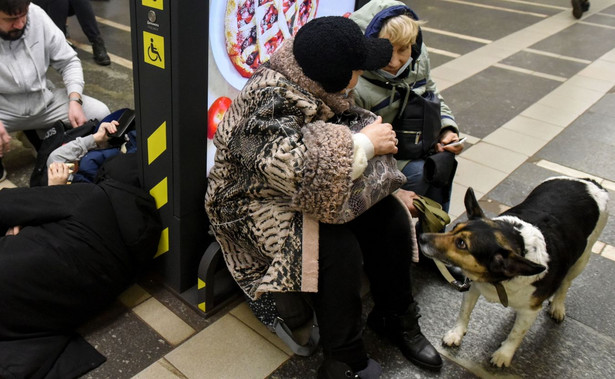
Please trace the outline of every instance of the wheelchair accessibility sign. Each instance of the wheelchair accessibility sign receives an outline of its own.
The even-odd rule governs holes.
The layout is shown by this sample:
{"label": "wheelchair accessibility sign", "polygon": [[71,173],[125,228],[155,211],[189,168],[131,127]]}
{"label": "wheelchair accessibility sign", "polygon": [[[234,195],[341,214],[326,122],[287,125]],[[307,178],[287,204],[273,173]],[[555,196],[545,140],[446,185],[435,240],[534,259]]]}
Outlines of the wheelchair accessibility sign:
{"label": "wheelchair accessibility sign", "polygon": [[144,58],[145,62],[158,67],[165,70],[164,47],[164,37],[144,31],[143,34]]}

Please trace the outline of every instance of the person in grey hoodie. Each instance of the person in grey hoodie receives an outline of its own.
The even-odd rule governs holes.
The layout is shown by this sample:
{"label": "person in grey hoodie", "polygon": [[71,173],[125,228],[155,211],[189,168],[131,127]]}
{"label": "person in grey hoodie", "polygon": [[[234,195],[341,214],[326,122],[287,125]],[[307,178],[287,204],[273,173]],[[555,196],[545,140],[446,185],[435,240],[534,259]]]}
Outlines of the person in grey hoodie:
{"label": "person in grey hoodie", "polygon": [[[90,119],[102,119],[110,113],[108,107],[99,100],[83,95],[84,79],[81,63],[76,53],[68,44],[63,34],[41,8],[27,0],[0,0],[0,72],[0,160],[10,148],[10,132],[37,129],[39,136],[43,136],[45,130],[58,120],[66,121],[74,127],[78,127]],[[46,73],[50,65],[61,74],[65,88],[56,88],[47,78]],[[6,178],[6,173],[0,161],[0,181]]]}

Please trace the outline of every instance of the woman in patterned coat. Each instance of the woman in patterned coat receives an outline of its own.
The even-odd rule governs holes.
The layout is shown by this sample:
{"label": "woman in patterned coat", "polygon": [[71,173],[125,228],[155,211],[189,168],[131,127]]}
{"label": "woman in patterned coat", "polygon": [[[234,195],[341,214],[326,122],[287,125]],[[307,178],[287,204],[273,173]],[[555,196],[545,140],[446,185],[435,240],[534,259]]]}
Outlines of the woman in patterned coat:
{"label": "woman in patterned coat", "polygon": [[[375,306],[369,316],[368,325],[391,338],[411,362],[438,370],[443,363],[437,352],[422,334],[418,325],[418,310],[411,294],[410,275],[412,241],[409,214],[413,193],[401,190],[394,196],[388,196],[350,222],[339,223],[344,206],[350,197],[353,181],[362,175],[372,157],[396,153],[397,140],[391,126],[371,113],[354,106],[350,93],[363,70],[383,67],[391,57],[391,45],[387,40],[365,38],[357,24],[345,18],[332,16],[314,19],[301,28],[293,39],[286,40],[269,61],[257,70],[231,105],[215,135],[216,159],[209,175],[205,206],[216,237],[221,246],[227,266],[240,287],[253,299],[265,292],[313,292],[313,303],[319,324],[325,360],[319,370],[319,378],[334,378],[356,373],[361,377],[377,377],[381,370],[376,362],[368,358],[362,339],[361,310],[361,273],[364,268],[369,279]],[[365,126],[358,133],[352,133],[349,127],[355,121]]]}

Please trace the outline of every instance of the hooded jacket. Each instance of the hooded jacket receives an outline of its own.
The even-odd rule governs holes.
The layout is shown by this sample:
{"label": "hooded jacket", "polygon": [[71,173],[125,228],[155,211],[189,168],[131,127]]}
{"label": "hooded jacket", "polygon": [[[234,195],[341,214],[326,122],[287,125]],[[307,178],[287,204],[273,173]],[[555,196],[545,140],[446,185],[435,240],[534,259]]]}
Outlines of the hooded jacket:
{"label": "hooded jacket", "polygon": [[81,95],[84,85],[84,78],[81,64],[76,52],[68,44],[65,37],[44,11],[35,4],[30,4],[27,19],[26,28],[22,37],[14,41],[7,41],[0,39],[0,105],[0,121],[3,114],[9,114],[13,116],[26,116],[35,115],[44,110],[53,98],[52,90],[54,89],[52,83],[47,80],[46,73],[50,65],[61,74],[67,93],[77,92]]}
{"label": "hooded jacket", "polygon": [[318,222],[332,223],[342,210],[342,205],[350,197],[353,175],[353,139],[346,115],[354,114],[366,125],[375,118],[374,114],[353,106],[352,98],[346,98],[343,93],[327,93],[321,85],[305,76],[292,53],[293,39],[287,39],[266,64],[259,67],[229,108],[214,137],[214,143],[217,148],[214,165],[209,174],[205,205],[213,231],[222,249],[229,271],[246,294],[253,298],[264,292],[278,292],[291,291],[316,292],[318,283]]}
{"label": "hooded jacket", "polygon": [[[402,110],[406,100],[399,92],[408,94],[407,90],[410,89],[421,96],[428,92],[432,93],[440,99],[442,129],[448,128],[459,134],[457,124],[450,109],[445,103],[430,75],[430,64],[427,46],[423,42],[422,33],[420,29],[416,44],[412,46],[411,64],[407,70],[395,79],[387,79],[375,71],[366,71],[360,79],[355,90],[355,101],[357,105],[369,110],[382,117],[384,122],[392,123]],[[415,12],[400,1],[390,0],[372,0],[351,15],[350,18],[358,24],[368,37],[377,37],[383,25],[387,19],[400,15],[405,14],[417,20],[419,19]],[[372,83],[366,79],[392,85],[393,89],[387,89]]]}

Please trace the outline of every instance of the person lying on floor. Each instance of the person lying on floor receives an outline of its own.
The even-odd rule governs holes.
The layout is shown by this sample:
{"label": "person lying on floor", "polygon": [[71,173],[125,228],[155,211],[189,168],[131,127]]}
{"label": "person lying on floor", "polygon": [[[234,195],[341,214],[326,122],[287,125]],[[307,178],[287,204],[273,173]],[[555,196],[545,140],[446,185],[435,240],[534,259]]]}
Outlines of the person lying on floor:
{"label": "person lying on floor", "polygon": [[154,199],[140,187],[136,154],[120,154],[106,161],[99,171],[96,183],[78,183],[67,185],[4,189],[0,191],[0,251],[0,378],[76,378],[106,360],[75,333],[74,329],[110,305],[134,280],[138,271],[155,255],[162,227]]}

